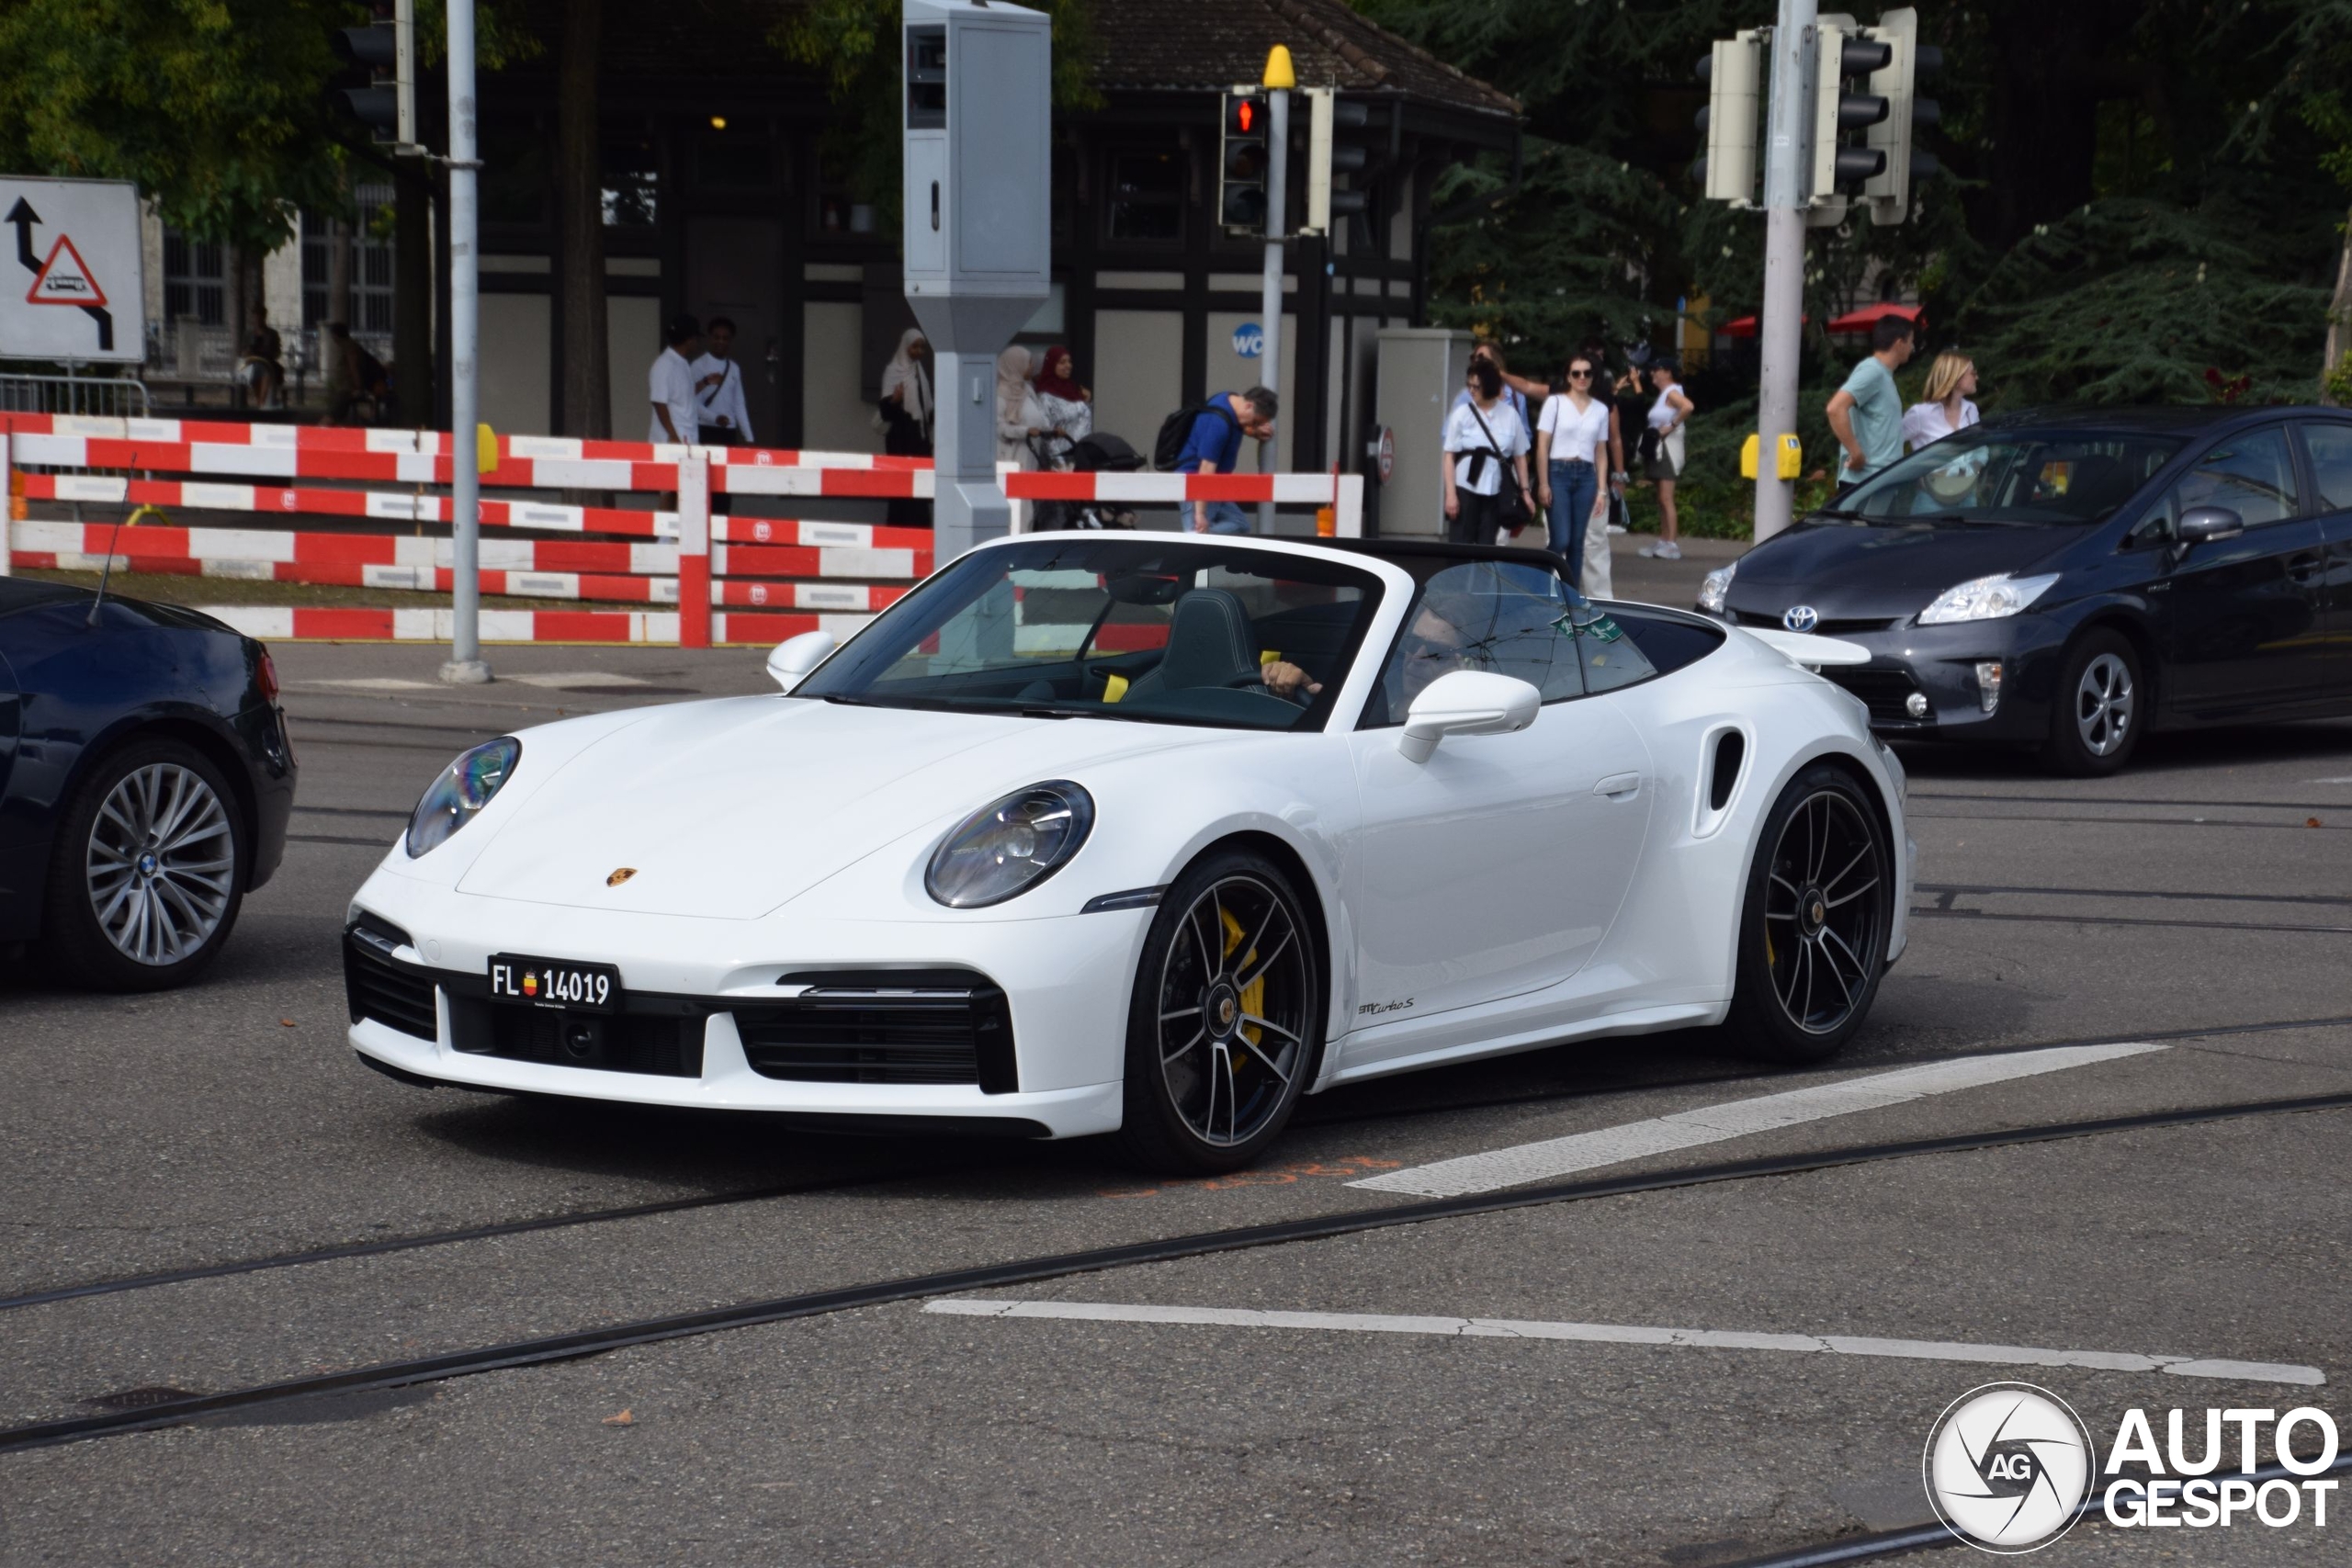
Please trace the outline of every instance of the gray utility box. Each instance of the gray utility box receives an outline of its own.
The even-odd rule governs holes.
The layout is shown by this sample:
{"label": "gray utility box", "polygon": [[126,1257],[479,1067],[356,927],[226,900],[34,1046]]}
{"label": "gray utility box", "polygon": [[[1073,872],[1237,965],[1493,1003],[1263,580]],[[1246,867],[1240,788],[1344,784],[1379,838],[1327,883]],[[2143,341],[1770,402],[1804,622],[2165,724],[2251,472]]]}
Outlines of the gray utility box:
{"label": "gray utility box", "polygon": [[995,358],[1050,293],[1051,30],[1047,16],[1016,6],[976,0],[905,0],[903,44],[903,266],[905,295],[934,353],[935,563],[944,566],[973,546],[1009,531],[1010,509],[996,477]]}
{"label": "gray utility box", "polygon": [[1042,13],[1005,4],[978,5],[973,0],[907,0],[906,27],[903,251],[905,290],[932,338],[947,340],[946,314],[930,307],[951,302],[956,336],[970,328],[973,339],[946,345],[999,352],[1048,296],[1050,281],[1050,150],[1051,63],[1049,19]]}
{"label": "gray utility box", "polygon": [[1380,532],[1383,536],[1443,536],[1446,529],[1442,458],[1444,424],[1457,393],[1464,388],[1474,342],[1470,333],[1445,329],[1386,328],[1377,332],[1375,420],[1392,433],[1395,455],[1392,475],[1380,494]]}

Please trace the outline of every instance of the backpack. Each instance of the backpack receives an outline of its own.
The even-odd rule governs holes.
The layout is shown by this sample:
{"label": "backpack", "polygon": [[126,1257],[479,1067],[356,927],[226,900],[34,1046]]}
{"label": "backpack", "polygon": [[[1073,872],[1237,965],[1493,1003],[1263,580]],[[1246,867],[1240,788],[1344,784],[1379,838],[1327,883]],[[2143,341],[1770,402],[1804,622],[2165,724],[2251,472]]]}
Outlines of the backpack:
{"label": "backpack", "polygon": [[1154,469],[1170,472],[1181,460],[1197,418],[1205,413],[1216,413],[1238,431],[1238,422],[1227,402],[1221,397],[1178,410],[1164,419],[1156,437],[1152,459]]}

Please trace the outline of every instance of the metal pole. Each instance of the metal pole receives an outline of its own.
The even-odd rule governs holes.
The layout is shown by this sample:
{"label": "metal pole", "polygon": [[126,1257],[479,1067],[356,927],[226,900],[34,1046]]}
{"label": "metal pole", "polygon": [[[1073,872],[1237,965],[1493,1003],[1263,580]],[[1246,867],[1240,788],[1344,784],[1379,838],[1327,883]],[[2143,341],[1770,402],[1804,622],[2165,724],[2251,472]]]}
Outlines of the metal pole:
{"label": "metal pole", "polygon": [[1809,194],[1817,0],[1781,0],[1778,24],[1771,39],[1771,81],[1768,113],[1764,195],[1767,225],[1763,301],[1760,324],[1759,437],[1754,538],[1760,542],[1787,528],[1792,521],[1794,482],[1778,478],[1778,456],[1783,435],[1796,432],[1805,256],[1805,210]]}
{"label": "metal pole", "polygon": [[490,668],[481,656],[479,637],[480,583],[479,558],[480,487],[477,462],[479,310],[474,0],[448,0],[447,8],[450,135],[450,311],[452,388],[453,622],[450,660],[440,670],[441,680],[453,683],[482,683],[492,679]]}
{"label": "metal pole", "polygon": [[[1261,297],[1261,384],[1280,394],[1282,319],[1283,308],[1284,248],[1283,236],[1286,226],[1287,137],[1290,91],[1276,87],[1268,93],[1269,118],[1267,194],[1267,241],[1264,253]],[[1278,441],[1263,441],[1258,446],[1258,468],[1261,472],[1273,471],[1277,461]],[[1269,501],[1259,503],[1257,530],[1261,536],[1273,533],[1274,505]]]}

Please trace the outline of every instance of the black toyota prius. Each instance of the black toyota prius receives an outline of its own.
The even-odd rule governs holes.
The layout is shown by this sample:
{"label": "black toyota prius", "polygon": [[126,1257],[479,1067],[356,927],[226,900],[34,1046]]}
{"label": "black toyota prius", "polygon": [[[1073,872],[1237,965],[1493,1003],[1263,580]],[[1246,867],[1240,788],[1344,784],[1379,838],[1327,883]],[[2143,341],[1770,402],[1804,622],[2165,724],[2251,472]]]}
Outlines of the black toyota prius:
{"label": "black toyota prius", "polygon": [[2148,729],[2352,713],[2352,412],[2321,408],[2215,408],[2050,411],[1988,421],[1918,450],[1704,581],[1699,608],[1737,624],[1826,634],[1869,649],[1870,662],[1823,671],[1863,700],[1882,737],[2032,745],[2054,772],[2086,776],[2120,770]]}

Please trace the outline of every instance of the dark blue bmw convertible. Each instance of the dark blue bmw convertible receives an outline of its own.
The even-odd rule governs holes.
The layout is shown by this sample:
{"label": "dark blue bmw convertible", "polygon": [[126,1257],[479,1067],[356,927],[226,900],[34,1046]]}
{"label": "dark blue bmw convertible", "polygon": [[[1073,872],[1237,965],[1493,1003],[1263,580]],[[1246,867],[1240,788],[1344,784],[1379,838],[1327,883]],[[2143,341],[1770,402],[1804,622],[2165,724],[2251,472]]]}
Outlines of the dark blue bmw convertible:
{"label": "dark blue bmw convertible", "polygon": [[144,991],[187,983],[209,966],[231,934],[244,894],[266,881],[281,859],[297,773],[269,653],[260,644],[198,613],[52,583],[0,577],[0,953],[32,946],[69,979],[98,988]]}

